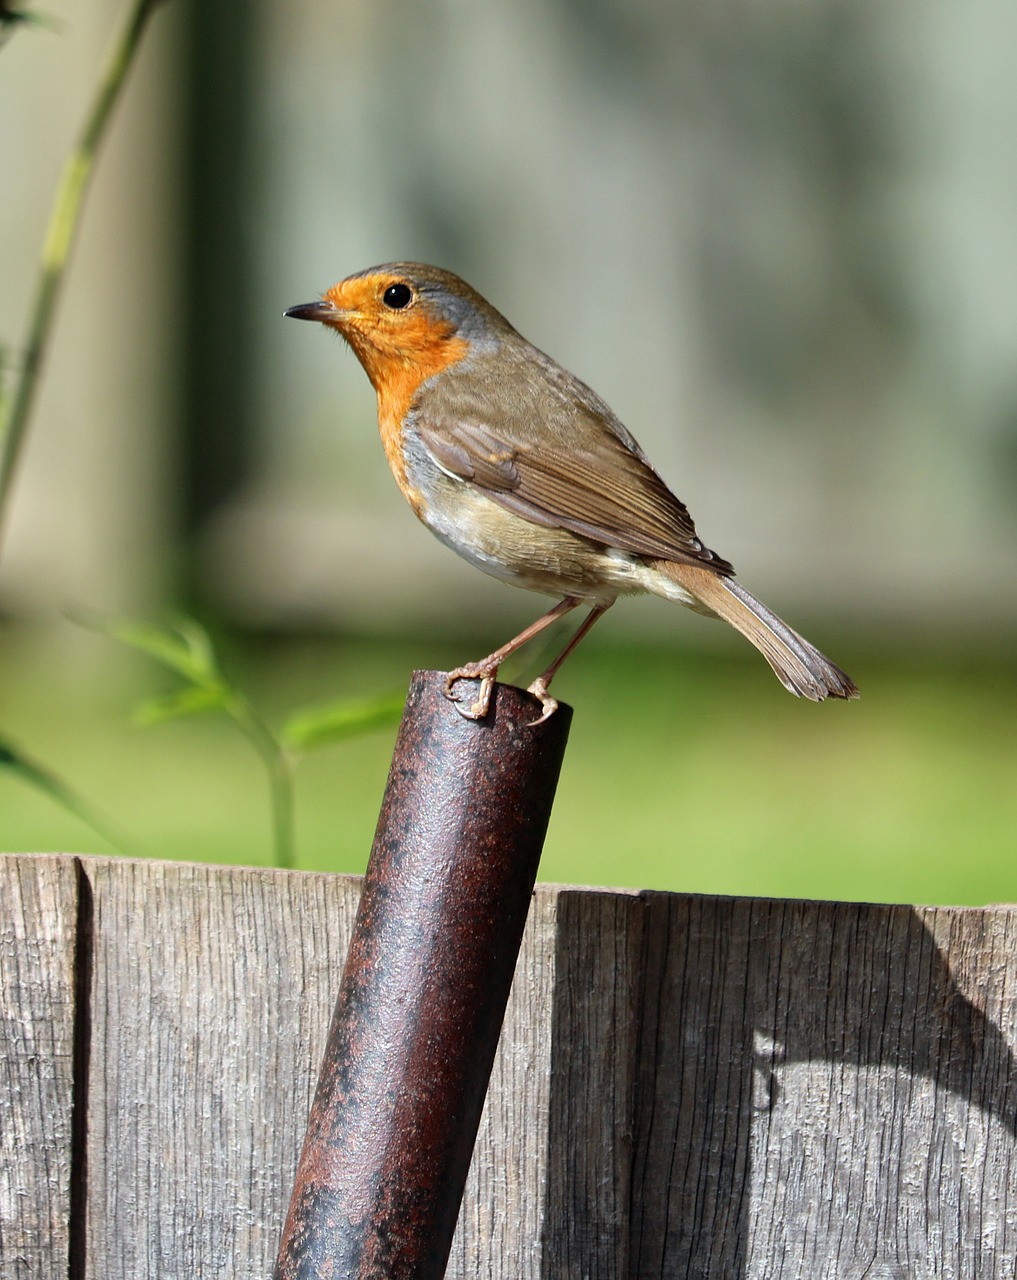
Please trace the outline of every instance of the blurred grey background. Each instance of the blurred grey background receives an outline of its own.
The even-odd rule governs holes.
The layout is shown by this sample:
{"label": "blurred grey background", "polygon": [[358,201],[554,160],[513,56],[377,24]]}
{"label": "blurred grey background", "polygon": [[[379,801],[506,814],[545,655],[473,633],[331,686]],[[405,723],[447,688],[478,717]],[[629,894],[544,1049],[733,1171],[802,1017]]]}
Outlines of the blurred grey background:
{"label": "blurred grey background", "polygon": [[[72,601],[137,612],[181,593],[245,624],[382,630],[524,620],[536,605],[458,562],[419,528],[393,486],[377,441],[372,392],[355,359],[328,335],[280,316],[354,270],[399,257],[433,261],[466,276],[527,336],[597,388],[634,432],[715,545],[753,589],[804,627],[814,617],[868,629],[882,642],[1007,635],[1017,621],[1014,501],[1017,471],[1017,8],[1003,1],[684,3],[610,0],[504,3],[263,2],[224,7],[169,3],[156,14],[96,178],[14,504],[0,590],[7,613],[42,617]],[[53,2],[59,30],[20,34],[0,54],[0,242],[4,246],[0,333],[9,348],[21,335],[49,198],[122,4]],[[654,602],[616,611],[605,627],[673,633],[676,612]],[[718,630],[692,623],[694,641],[709,644]]]}
{"label": "blurred grey background", "polygon": [[[541,871],[548,879],[708,892],[915,902],[1015,901],[1017,805],[1017,503],[1017,8],[1001,0],[752,0],[585,0],[199,4],[168,0],[157,8],[98,164],[11,507],[0,569],[0,741],[43,763],[160,857],[251,863],[273,858],[260,761],[223,716],[194,716],[142,732],[128,724],[132,704],[179,689],[172,673],[66,620],[68,605],[161,622],[184,610],[210,626],[224,669],[274,726],[298,709],[402,689],[411,666],[449,667],[488,650],[534,618],[545,602],[486,578],[431,539],[396,492],[378,441],[372,389],[354,357],[328,333],[281,316],[352,272],[398,257],[432,261],[464,275],[521,330],[606,397],[692,512],[704,541],[732,560],[750,588],[850,671],[864,692],[859,705],[812,708],[789,698],[740,636],[657,600],[623,602],[565,668],[555,690],[578,710]],[[129,0],[30,0],[48,26],[18,29],[0,49],[0,349],[16,369],[51,198]],[[371,843],[394,727],[311,754],[297,776],[298,866],[359,871]],[[110,851],[111,842],[9,769],[0,772],[0,848]],[[528,682],[543,656],[527,652],[505,678]]]}

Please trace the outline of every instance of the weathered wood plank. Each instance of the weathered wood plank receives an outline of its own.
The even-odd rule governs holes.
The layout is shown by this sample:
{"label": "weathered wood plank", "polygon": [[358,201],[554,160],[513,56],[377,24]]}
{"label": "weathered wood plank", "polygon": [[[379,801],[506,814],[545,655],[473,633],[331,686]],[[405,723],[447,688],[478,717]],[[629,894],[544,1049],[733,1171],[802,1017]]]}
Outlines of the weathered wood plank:
{"label": "weathered wood plank", "polygon": [[[545,1221],[552,1038],[550,1020],[533,1018],[533,1009],[548,1009],[553,995],[558,905],[554,897],[537,893],[530,912],[500,1040],[446,1276],[448,1280],[473,1280],[481,1275],[512,1276],[522,1280],[539,1280],[543,1273],[541,1240]],[[499,1260],[492,1271],[492,1257]]]}
{"label": "weathered wood plank", "polygon": [[625,1275],[631,1146],[630,1121],[642,915],[633,894],[540,887],[535,895],[520,954],[447,1275],[448,1279],[539,1280],[543,1277],[613,1280]]}
{"label": "weathered wood plank", "polygon": [[1007,1280],[1017,1274],[1017,935],[1014,909],[924,909],[659,897],[651,903],[650,947],[636,1106],[636,1160],[633,1184],[633,1277],[674,1276],[868,1280]]}
{"label": "weathered wood plank", "polygon": [[89,1131],[88,1274],[94,1280],[169,1280],[177,1276],[270,1276],[359,891],[358,883],[347,877],[91,859],[85,863],[96,903]]}
{"label": "weathered wood plank", "polygon": [[[96,907],[89,1152],[88,1275],[105,1280],[270,1274],[359,894],[359,878],[86,859]],[[532,1013],[550,1005],[554,972],[555,898],[541,895],[528,925],[448,1274],[468,1278],[487,1272],[495,1255],[506,1277],[540,1277],[551,1038]]]}
{"label": "weathered wood plank", "polygon": [[[550,1023],[552,1042],[548,1142],[549,1162],[542,1276],[568,1280],[612,1280],[629,1275],[629,1223],[632,1188],[632,1124],[641,991],[639,976],[645,939],[646,907],[636,894],[562,888],[553,892],[557,905],[557,930],[551,1003],[540,1019]],[[514,1125],[523,1123],[523,1114],[516,1113]]]}
{"label": "weathered wood plank", "polygon": [[70,1233],[75,995],[75,948],[78,892],[76,862],[70,857],[0,857],[0,1200],[0,1275],[19,1280],[44,1280],[67,1275]]}
{"label": "weathered wood plank", "polygon": [[[449,1272],[452,1280],[608,1280],[730,1280],[1011,1280],[1017,1271],[1017,916],[1013,909],[921,909],[583,891],[545,886],[538,890],[524,942]],[[86,859],[95,904],[88,1117],[88,1276],[93,1280],[269,1275],[358,896],[352,878]],[[20,924],[4,953],[5,973],[45,970],[72,982],[74,896],[45,956],[33,940],[54,910],[38,888],[19,891]],[[44,1156],[31,1175],[35,1220],[46,1220],[51,1200]],[[69,1031],[54,1046],[53,1064],[70,1064]],[[56,1231],[55,1263],[24,1274],[64,1274]],[[60,1108],[38,1105],[55,1133]]]}

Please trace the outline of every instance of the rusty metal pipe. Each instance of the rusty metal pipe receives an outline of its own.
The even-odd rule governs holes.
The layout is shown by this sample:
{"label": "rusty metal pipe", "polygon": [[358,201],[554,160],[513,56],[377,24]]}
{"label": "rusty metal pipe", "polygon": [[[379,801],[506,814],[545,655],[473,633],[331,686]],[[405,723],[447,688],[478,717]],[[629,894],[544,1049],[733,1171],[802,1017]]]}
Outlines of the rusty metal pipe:
{"label": "rusty metal pipe", "polygon": [[411,682],[276,1266],[275,1280],[441,1280],[445,1270],[568,734],[572,710],[564,705],[544,723],[533,725],[540,706],[522,690],[498,684],[487,718],[467,721],[443,694],[445,673],[416,671]]}

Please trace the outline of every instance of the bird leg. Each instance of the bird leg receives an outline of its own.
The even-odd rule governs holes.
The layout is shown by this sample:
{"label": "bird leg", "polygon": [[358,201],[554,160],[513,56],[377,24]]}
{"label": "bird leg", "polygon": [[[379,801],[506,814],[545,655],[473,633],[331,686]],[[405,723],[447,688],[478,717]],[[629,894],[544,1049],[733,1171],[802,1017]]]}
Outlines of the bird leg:
{"label": "bird leg", "polygon": [[[482,719],[488,711],[495,681],[500,667],[507,658],[550,625],[582,603],[577,597],[566,596],[554,607],[531,624],[515,637],[483,659],[457,668],[448,674],[444,691],[446,697],[455,702],[461,715],[470,719]],[[454,685],[461,679],[477,679],[481,681],[478,699],[468,708],[461,706],[454,692]],[[552,675],[565,656],[574,645],[573,641],[550,670]],[[588,630],[590,623],[588,619],[579,635]]]}
{"label": "bird leg", "polygon": [[609,603],[595,606],[572,637],[567,645],[548,667],[528,688],[528,692],[542,703],[542,715],[531,725],[537,725],[548,719],[558,707],[558,702],[548,694],[548,687],[552,679],[566,659],[590,630],[596,621],[610,608],[613,601]]}

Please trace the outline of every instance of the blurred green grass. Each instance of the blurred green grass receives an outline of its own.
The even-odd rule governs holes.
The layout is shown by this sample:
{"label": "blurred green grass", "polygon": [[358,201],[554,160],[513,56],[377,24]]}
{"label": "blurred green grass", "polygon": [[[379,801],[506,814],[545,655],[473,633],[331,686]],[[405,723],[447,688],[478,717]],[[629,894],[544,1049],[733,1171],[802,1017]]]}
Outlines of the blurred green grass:
{"label": "blurred green grass", "polygon": [[[576,708],[571,739],[541,869],[543,880],[729,894],[965,904],[1017,900],[1017,676],[1002,661],[970,667],[876,660],[847,663],[864,691],[860,703],[813,706],[788,697],[753,653],[730,660],[659,648],[614,646],[593,640],[566,666],[555,691]],[[225,721],[211,715],[141,730],[128,721],[135,699],[169,686],[163,674],[93,637],[58,650],[9,633],[1,641],[0,732],[56,770],[160,858],[253,865],[270,861],[268,803],[258,761]],[[448,645],[426,640],[412,644],[373,640],[226,642],[223,661],[269,713],[280,718],[299,705],[404,688],[412,666],[446,667],[454,658]],[[385,730],[323,749],[301,764],[297,781],[298,867],[358,873],[366,865],[395,730]],[[0,772],[0,847],[7,851],[114,852],[98,836],[18,780]]]}

